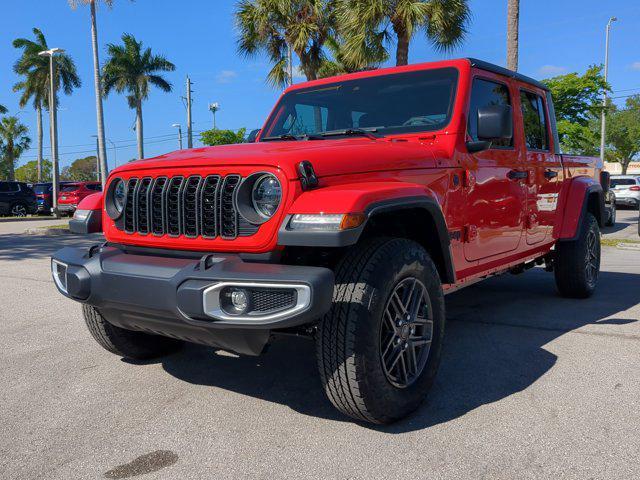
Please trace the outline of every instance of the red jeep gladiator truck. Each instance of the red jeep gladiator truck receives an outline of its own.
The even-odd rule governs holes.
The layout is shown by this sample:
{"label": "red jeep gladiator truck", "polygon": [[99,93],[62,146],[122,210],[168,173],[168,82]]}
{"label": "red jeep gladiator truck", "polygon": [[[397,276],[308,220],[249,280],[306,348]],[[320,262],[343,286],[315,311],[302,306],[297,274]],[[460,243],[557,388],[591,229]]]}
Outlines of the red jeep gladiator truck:
{"label": "red jeep gladiator truck", "polygon": [[103,200],[97,203],[106,242],[88,249],[64,248],[52,257],[53,278],[61,293],[82,303],[85,322],[97,343],[121,357],[146,358],[171,353],[185,341],[258,356],[274,337],[294,333],[315,338],[320,379],[330,401],[342,412],[364,422],[389,423],[415,411],[433,383],[440,359],[445,327],[445,294],[491,276],[542,265],[554,273],[560,295],[588,298],[596,287],[600,264],[600,228],[605,220],[603,197],[609,182],[598,159],[560,155],[552,98],[544,84],[503,68],[470,58],[363,72],[299,84],[285,90],[254,143],[185,150],[127,164],[111,172]]}

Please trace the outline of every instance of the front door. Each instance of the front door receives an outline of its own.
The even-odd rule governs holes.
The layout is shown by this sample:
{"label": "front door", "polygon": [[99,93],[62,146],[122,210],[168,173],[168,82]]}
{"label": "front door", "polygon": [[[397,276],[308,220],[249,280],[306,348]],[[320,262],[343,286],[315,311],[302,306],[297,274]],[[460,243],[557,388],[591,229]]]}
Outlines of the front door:
{"label": "front door", "polygon": [[527,185],[527,197],[526,234],[527,244],[533,245],[551,237],[556,215],[559,194],[563,178],[563,170],[559,155],[553,155],[551,147],[551,137],[549,129],[549,116],[545,98],[542,93],[528,90],[520,90],[520,108],[522,113],[526,164],[529,174]]}
{"label": "front door", "polygon": [[[523,234],[526,197],[526,182],[523,176],[525,167],[518,153],[520,149],[520,139],[514,138],[493,143],[490,149],[469,156],[465,172],[466,216],[464,251],[467,261],[474,261],[514,251],[518,248]],[[513,105],[509,86],[497,77],[492,77],[484,71],[481,77],[476,77],[473,82],[469,111],[468,136],[473,140],[477,140],[477,125],[478,109],[484,106],[501,105]]]}

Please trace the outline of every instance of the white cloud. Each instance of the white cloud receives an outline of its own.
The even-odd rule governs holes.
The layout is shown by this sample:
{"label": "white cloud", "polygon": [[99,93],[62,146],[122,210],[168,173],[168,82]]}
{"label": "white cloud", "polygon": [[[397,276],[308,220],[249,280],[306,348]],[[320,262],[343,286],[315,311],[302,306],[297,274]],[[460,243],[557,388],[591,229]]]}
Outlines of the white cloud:
{"label": "white cloud", "polygon": [[555,76],[564,74],[568,73],[568,69],[566,67],[553,65],[543,65],[538,71],[539,76],[544,77]]}
{"label": "white cloud", "polygon": [[222,70],[217,76],[216,74],[216,79],[217,83],[219,83],[224,84],[229,83],[233,80],[238,76],[237,72],[232,70]]}
{"label": "white cloud", "polygon": [[639,61],[631,64],[630,67],[633,70],[640,71],[640,61]]}

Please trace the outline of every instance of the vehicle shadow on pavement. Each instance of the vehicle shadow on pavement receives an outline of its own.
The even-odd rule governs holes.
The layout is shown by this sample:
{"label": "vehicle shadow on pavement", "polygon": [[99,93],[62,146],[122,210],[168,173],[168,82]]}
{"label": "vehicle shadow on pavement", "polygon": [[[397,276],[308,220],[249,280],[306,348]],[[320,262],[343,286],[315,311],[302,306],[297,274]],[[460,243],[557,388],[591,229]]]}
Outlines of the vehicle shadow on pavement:
{"label": "vehicle shadow on pavement", "polygon": [[[628,286],[640,283],[640,275],[602,272],[598,290],[592,299],[574,300],[561,298],[556,292],[552,276],[539,268],[516,277],[509,275],[489,280],[447,296],[448,325],[441,367],[434,386],[423,406],[410,418],[390,426],[363,426],[391,434],[419,430],[453,420],[481,406],[495,402],[526,389],[552,368],[558,359],[554,354],[545,349],[545,345],[562,335],[588,325],[604,326],[580,332],[587,335],[608,335],[607,329],[634,322],[631,318],[608,318],[638,303],[637,290]],[[285,405],[305,415],[338,421],[352,421],[334,410],[324,396],[316,369],[314,345],[311,341],[293,337],[282,337],[261,358],[237,357],[216,353],[210,348],[189,346],[182,352],[162,360],[163,368],[173,376],[190,383],[226,389],[265,400]]]}

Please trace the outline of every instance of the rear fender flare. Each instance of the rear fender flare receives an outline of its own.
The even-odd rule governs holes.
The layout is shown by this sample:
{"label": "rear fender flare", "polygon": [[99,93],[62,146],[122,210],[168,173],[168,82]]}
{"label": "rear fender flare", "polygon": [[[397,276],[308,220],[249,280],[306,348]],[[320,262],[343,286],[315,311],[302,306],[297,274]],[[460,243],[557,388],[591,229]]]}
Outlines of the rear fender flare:
{"label": "rear fender flare", "polygon": [[556,238],[561,241],[571,241],[576,239],[579,234],[581,225],[588,211],[592,211],[600,226],[603,227],[606,220],[604,193],[602,186],[591,177],[577,177],[571,181],[565,192],[561,201],[561,205],[559,221],[556,225]]}

